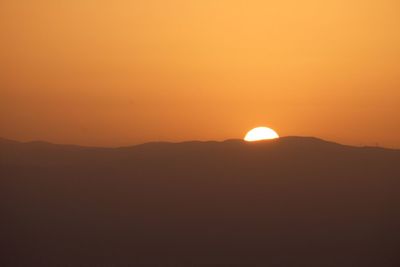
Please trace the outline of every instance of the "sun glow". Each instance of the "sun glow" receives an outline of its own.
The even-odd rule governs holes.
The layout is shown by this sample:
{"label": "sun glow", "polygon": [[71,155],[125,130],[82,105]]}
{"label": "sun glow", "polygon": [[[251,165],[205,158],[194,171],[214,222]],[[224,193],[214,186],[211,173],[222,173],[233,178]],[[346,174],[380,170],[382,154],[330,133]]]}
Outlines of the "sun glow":
{"label": "sun glow", "polygon": [[250,142],[257,141],[274,139],[279,138],[279,135],[272,129],[265,127],[258,127],[249,131],[246,135],[244,139],[246,141]]}

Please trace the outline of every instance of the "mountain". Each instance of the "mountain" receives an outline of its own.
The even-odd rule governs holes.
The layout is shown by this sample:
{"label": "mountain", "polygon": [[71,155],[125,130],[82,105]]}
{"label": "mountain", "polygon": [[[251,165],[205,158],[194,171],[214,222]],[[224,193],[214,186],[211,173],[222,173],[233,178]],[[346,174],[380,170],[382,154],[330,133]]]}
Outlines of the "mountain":
{"label": "mountain", "polygon": [[400,266],[400,233],[400,151],[373,147],[352,147],[307,137],[284,137],[277,140],[249,143],[237,139],[218,142],[150,143],[136,146],[116,148],[97,148],[34,142],[24,143],[0,139],[0,224],[1,266],[42,266],[46,265],[89,266],[109,266],[147,264],[186,266],[198,264],[220,264],[274,266]]}

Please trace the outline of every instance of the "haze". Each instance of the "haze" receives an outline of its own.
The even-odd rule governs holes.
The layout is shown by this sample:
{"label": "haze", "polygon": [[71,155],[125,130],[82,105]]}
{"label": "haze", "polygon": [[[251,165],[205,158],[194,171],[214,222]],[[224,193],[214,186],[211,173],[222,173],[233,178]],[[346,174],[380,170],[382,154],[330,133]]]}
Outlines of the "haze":
{"label": "haze", "polygon": [[400,3],[394,0],[276,1],[239,1],[235,0],[169,1],[96,1],[82,0],[78,1],[20,0],[22,1],[0,1],[0,136],[18,140],[45,140],[60,143],[115,146],[157,140],[173,141],[242,138],[249,129],[262,125],[276,129],[280,135],[301,135],[314,136],[349,144],[400,147],[400,125],[398,121],[400,93]]}

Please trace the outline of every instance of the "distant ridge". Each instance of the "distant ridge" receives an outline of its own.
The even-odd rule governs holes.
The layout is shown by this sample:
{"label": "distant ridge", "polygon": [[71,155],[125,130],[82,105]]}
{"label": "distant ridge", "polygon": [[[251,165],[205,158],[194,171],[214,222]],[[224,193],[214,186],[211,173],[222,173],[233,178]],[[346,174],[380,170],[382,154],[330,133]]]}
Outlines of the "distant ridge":
{"label": "distant ridge", "polygon": [[55,266],[61,263],[70,266],[93,266],[168,265],[181,266],[209,264],[233,266],[324,266],[343,267],[365,266],[388,267],[397,266],[400,261],[397,251],[400,238],[397,234],[400,223],[400,150],[379,148],[346,146],[312,137],[283,137],[279,139],[250,143],[241,140],[172,142],[155,142],[116,148],[103,148],[52,144],[45,142],[18,142],[0,139],[0,213],[2,217],[0,245],[3,249],[1,259],[5,266]]}
{"label": "distant ridge", "polygon": [[17,141],[0,137],[0,145],[9,144],[15,144],[13,145],[22,144],[26,144],[38,146],[55,146],[89,148],[114,149],[122,149],[139,147],[148,146],[158,146],[181,145],[218,144],[242,144],[257,145],[269,143],[274,143],[304,145],[310,144],[331,145],[346,147],[369,149],[399,150],[400,149],[375,146],[360,146],[346,145],[342,144],[332,141],[328,141],[320,138],[307,136],[285,136],[278,139],[261,141],[255,142],[247,142],[241,139],[229,139],[222,141],[215,141],[211,140],[207,141],[196,141],[198,140],[188,141],[175,142],[165,141],[153,141],[140,144],[111,147],[97,146],[90,146],[70,144],[60,144],[44,141],[35,140],[29,141]]}
{"label": "distant ridge", "polygon": [[0,136],[0,144],[15,143],[13,144],[17,143],[21,143],[20,142],[4,138],[1,138]]}

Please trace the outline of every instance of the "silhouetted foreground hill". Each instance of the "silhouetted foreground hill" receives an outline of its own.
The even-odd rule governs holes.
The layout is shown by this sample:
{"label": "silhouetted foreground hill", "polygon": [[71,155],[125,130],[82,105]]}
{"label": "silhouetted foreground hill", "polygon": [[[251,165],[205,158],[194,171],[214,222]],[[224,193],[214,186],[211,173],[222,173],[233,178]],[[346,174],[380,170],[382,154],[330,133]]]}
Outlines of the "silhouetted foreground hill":
{"label": "silhouetted foreground hill", "polygon": [[176,264],[182,266],[193,264],[233,264],[272,266],[400,266],[400,151],[377,148],[362,148],[345,146],[313,138],[287,137],[278,140],[252,143],[235,140],[220,142],[154,143],[122,148],[92,148],[51,144],[40,142],[22,143],[0,139],[0,221],[1,266],[14,265],[38,266],[55,265],[76,266],[113,266],[145,263]]}

